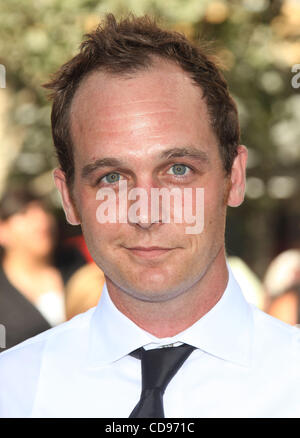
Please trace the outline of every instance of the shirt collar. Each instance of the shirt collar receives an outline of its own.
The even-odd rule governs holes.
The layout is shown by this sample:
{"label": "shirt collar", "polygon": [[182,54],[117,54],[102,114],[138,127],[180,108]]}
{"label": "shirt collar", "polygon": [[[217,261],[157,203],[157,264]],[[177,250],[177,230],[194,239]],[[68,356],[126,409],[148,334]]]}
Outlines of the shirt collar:
{"label": "shirt collar", "polygon": [[237,282],[234,277],[230,268],[228,266],[229,276],[228,284],[221,298],[213,308],[189,328],[171,338],[157,338],[139,327],[116,308],[109,296],[106,285],[104,285],[100,300],[91,319],[88,360],[89,366],[96,367],[107,365],[127,355],[134,350],[142,346],[155,343],[159,346],[179,342],[187,343],[213,356],[244,366],[248,366],[250,361],[253,330],[253,324],[251,307],[246,301]]}

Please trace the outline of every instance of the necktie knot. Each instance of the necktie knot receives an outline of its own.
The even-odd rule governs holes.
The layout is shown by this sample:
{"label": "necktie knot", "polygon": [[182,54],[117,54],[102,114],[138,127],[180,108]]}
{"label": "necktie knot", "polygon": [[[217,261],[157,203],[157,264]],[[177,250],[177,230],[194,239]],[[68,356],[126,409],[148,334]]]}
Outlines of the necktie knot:
{"label": "necktie knot", "polygon": [[157,349],[147,350],[142,349],[141,352],[142,380],[142,390],[149,389],[159,388],[163,393],[169,383],[193,349],[193,347],[186,345],[178,347],[165,347]]}
{"label": "necktie knot", "polygon": [[142,380],[142,391],[140,401],[132,412],[130,418],[164,418],[163,403],[163,395],[167,386],[184,362],[194,349],[194,347],[185,344],[178,347],[165,347],[157,349],[146,350],[142,347],[131,354],[141,359]]}

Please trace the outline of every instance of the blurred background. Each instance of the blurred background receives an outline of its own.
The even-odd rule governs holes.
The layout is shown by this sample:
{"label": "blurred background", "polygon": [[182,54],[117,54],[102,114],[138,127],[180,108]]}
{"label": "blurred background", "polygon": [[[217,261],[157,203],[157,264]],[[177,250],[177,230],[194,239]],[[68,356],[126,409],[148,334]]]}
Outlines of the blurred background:
{"label": "blurred background", "polygon": [[[233,269],[248,281],[257,296],[250,298],[255,304],[266,308],[265,296],[279,296],[282,291],[300,285],[300,95],[300,61],[300,0],[79,0],[0,0],[0,62],[6,69],[5,87],[0,88],[0,197],[4,195],[8,187],[25,186],[48,200],[57,221],[59,243],[76,242],[83,258],[81,265],[92,263],[81,239],[80,229],[66,224],[52,177],[52,170],[56,164],[50,129],[50,105],[42,85],[58,67],[76,53],[83,35],[95,28],[106,12],[113,12],[118,18],[132,12],[138,15],[146,13],[159,18],[163,26],[182,32],[192,39],[202,38],[213,42],[213,47],[223,62],[223,71],[239,109],[243,143],[249,150],[246,200],[240,208],[229,209],[226,238],[228,251]],[[277,264],[272,275],[267,271],[276,257],[288,250],[295,264],[285,261],[283,267],[294,266],[282,274]],[[290,280],[282,286],[278,277]]]}

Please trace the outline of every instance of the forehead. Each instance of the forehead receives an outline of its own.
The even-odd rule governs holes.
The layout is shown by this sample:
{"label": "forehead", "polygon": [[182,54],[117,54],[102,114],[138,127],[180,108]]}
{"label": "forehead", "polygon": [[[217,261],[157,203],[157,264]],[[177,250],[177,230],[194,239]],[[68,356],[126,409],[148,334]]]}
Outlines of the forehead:
{"label": "forehead", "polygon": [[71,116],[78,107],[82,107],[88,98],[94,97],[97,101],[105,106],[111,106],[124,103],[128,100],[133,101],[141,99],[150,101],[153,96],[153,92],[159,88],[159,95],[166,100],[174,100],[177,102],[184,101],[187,95],[201,98],[202,93],[200,87],[194,85],[189,75],[178,66],[172,62],[164,60],[154,60],[152,65],[147,68],[131,73],[117,74],[108,73],[103,71],[95,71],[88,75],[79,87],[74,96],[71,108]]}
{"label": "forehead", "polygon": [[[207,107],[200,87],[194,84],[188,74],[175,64],[164,60],[155,63],[149,68],[130,74],[119,76],[97,71],[89,75],[80,86],[75,95],[71,106],[70,115],[71,129],[75,153],[83,152],[88,153],[91,147],[116,144],[119,149],[123,146],[130,152],[130,148],[141,140],[148,153],[157,144],[173,143],[176,136],[179,142],[188,142],[188,136],[194,137],[194,143],[197,136],[206,138],[213,136],[209,121]],[[176,146],[172,144],[165,146]]]}

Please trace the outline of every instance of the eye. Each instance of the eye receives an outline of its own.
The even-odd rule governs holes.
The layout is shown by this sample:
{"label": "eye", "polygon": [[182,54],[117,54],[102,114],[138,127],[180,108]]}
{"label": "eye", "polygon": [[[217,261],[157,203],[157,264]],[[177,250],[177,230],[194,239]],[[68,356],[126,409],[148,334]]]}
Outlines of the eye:
{"label": "eye", "polygon": [[174,164],[167,173],[170,174],[172,174],[178,176],[185,176],[191,169],[187,166],[183,164]]}
{"label": "eye", "polygon": [[121,176],[120,175],[120,174],[116,172],[112,172],[102,177],[100,181],[103,181],[104,183],[111,184],[115,183],[119,181]]}

